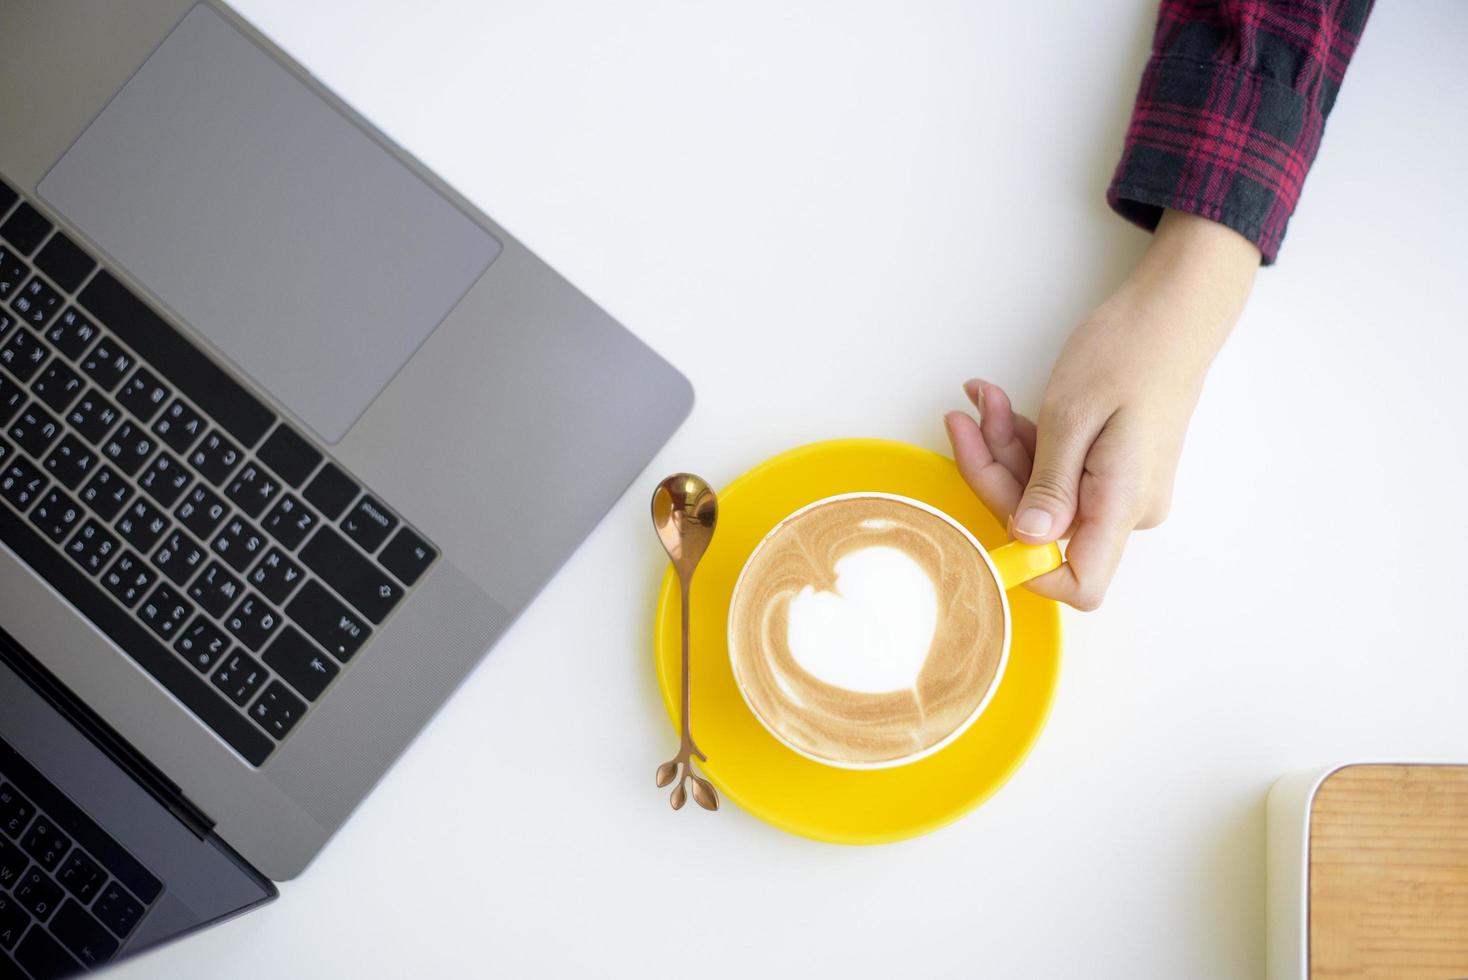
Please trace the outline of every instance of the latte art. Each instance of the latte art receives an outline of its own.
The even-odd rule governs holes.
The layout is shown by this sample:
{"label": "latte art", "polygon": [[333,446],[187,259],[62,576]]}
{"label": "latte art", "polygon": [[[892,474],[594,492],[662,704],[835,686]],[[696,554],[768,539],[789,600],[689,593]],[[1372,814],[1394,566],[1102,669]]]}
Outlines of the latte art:
{"label": "latte art", "polygon": [[743,570],[731,604],[729,628],[731,659],[738,683],[755,714],[778,736],[802,753],[839,765],[878,766],[901,762],[932,749],[964,727],[983,706],[997,678],[1005,651],[1005,614],[999,586],[972,539],[944,517],[900,499],[876,495],[854,495],[822,501],[786,519],[762,543]]}
{"label": "latte art", "polygon": [[855,550],[834,561],[835,591],[818,591],[808,584],[789,602],[787,641],[792,658],[806,673],[833,686],[856,692],[877,694],[914,688],[925,664],[937,624],[938,604],[937,590],[925,570],[900,549],[880,545]]}

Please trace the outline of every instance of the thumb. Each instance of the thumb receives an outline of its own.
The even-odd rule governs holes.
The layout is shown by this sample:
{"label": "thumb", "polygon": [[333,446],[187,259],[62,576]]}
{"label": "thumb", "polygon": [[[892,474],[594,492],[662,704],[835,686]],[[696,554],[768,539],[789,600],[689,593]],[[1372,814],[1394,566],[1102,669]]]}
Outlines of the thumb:
{"label": "thumb", "polygon": [[1092,426],[1088,416],[1075,412],[1050,411],[1042,413],[1037,430],[1035,457],[1030,478],[1012,521],[1012,534],[1021,540],[1036,543],[1055,541],[1067,532],[1077,515],[1080,483],[1088,451],[1101,425]]}

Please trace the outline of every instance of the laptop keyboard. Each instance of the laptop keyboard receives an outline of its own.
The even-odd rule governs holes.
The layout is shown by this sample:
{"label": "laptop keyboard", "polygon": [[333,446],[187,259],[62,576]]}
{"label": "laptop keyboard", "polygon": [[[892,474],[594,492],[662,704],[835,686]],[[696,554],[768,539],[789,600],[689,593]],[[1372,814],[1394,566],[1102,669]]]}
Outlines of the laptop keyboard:
{"label": "laptop keyboard", "polygon": [[71,975],[111,960],[162,893],[162,883],[8,744],[0,738],[0,977],[25,976],[40,980]]}
{"label": "laptop keyboard", "polygon": [[150,309],[20,195],[0,183],[0,538],[252,766],[260,766],[300,722],[438,557],[438,550]]}

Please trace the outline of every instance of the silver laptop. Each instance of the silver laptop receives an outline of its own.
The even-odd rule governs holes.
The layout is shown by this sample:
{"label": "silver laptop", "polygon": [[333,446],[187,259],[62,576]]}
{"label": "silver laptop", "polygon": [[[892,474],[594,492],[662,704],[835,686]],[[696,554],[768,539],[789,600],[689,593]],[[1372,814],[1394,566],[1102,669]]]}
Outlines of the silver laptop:
{"label": "silver laptop", "polygon": [[[51,964],[92,966],[72,943],[103,927],[90,952],[117,955],[246,907],[301,871],[687,415],[693,394],[680,374],[502,229],[380,134],[222,4],[172,0],[4,2],[0,2],[0,650],[0,876],[0,961],[39,977]],[[242,876],[230,900],[189,899],[150,820],[180,820]],[[118,933],[95,904],[109,886],[143,909]],[[118,780],[135,782],[163,816],[127,815]],[[106,856],[126,855],[158,884],[131,888]],[[97,826],[87,848],[56,808],[72,807]],[[85,899],[70,886],[92,865],[102,877]]]}

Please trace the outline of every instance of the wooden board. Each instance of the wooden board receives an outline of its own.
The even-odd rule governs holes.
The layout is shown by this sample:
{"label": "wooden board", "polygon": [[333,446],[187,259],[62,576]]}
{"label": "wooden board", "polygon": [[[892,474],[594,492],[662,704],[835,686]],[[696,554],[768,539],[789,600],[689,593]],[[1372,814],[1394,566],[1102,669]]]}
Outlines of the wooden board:
{"label": "wooden board", "polygon": [[1468,766],[1356,765],[1337,770],[1320,785],[1313,800],[1310,828],[1309,959],[1311,979],[1387,978],[1391,980],[1468,978]]}

